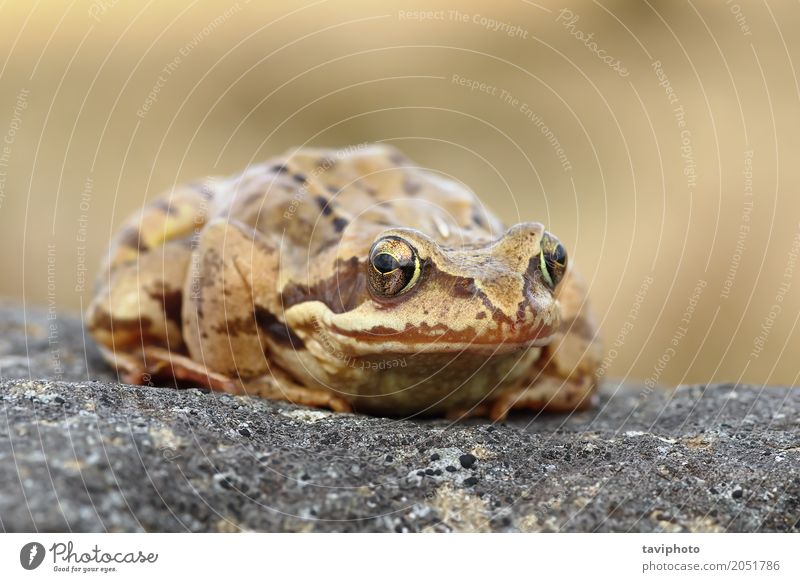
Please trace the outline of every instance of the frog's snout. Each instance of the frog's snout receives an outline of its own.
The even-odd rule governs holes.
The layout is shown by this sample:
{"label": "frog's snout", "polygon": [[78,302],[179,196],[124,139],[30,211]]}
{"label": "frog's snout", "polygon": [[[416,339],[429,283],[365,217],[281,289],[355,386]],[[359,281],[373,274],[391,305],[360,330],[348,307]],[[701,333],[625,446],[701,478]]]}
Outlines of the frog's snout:
{"label": "frog's snout", "polygon": [[509,228],[506,232],[491,248],[491,253],[494,258],[505,263],[510,267],[520,272],[524,271],[531,259],[538,255],[541,249],[541,243],[546,232],[543,224],[536,222],[526,222],[517,224]]}
{"label": "frog's snout", "polygon": [[548,231],[539,223],[520,223],[510,228],[505,235],[495,246],[493,254],[506,262],[508,266],[516,272],[521,273],[533,285],[543,286],[551,292],[555,292],[556,288],[565,275],[567,268],[567,253],[565,248],[558,238]]}

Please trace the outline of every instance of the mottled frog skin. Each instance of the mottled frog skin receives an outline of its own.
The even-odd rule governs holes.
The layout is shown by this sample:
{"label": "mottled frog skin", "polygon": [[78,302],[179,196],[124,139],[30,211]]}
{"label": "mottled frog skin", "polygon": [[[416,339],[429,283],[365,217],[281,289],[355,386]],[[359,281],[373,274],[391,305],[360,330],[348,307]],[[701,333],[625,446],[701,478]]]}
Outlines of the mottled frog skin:
{"label": "mottled frog skin", "polygon": [[211,178],[171,190],[129,219],[113,239],[87,317],[87,327],[126,383],[200,385],[236,394],[248,394],[337,410],[386,415],[485,415],[498,420],[516,408],[568,411],[590,405],[601,351],[588,309],[585,287],[568,262],[564,246],[538,222],[528,222],[505,228],[466,187],[414,164],[388,145],[367,145],[345,149],[297,149],[231,177]]}

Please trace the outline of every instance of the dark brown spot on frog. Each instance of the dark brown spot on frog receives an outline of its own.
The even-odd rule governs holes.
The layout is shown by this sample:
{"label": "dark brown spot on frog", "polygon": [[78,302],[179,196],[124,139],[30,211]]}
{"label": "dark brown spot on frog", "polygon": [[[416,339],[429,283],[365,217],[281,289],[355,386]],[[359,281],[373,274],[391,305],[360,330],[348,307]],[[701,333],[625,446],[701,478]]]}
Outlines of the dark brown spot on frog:
{"label": "dark brown spot on frog", "polygon": [[315,199],[321,210],[324,216],[328,216],[333,212],[328,200],[322,196],[317,196]]}
{"label": "dark brown spot on frog", "polygon": [[218,250],[213,248],[208,248],[202,258],[202,275],[200,283],[200,288],[213,288],[217,285],[223,270],[223,264],[222,257]]}
{"label": "dark brown spot on frog", "polygon": [[300,184],[304,184],[307,180],[307,176],[301,173],[299,173],[292,176],[292,177],[294,181]]}
{"label": "dark brown spot on frog", "polygon": [[476,296],[478,294],[478,290],[474,282],[474,278],[454,277],[451,293],[456,297],[469,298]]}
{"label": "dark brown spot on frog", "polygon": [[141,233],[137,227],[129,226],[122,230],[119,236],[119,240],[122,245],[141,251],[147,250],[148,248],[142,239]]}
{"label": "dark brown spot on frog", "polygon": [[338,260],[334,274],[329,277],[310,286],[293,283],[288,284],[282,293],[282,304],[285,310],[297,304],[309,301],[320,301],[335,313],[342,313],[353,309],[368,299],[366,269],[365,264],[361,263],[356,256],[346,261]]}
{"label": "dark brown spot on frog", "polygon": [[422,187],[421,183],[418,181],[407,177],[404,179],[403,186],[404,192],[410,196],[416,195],[420,191]]}
{"label": "dark brown spot on frog", "polygon": [[472,219],[475,225],[479,227],[480,228],[485,228],[486,225],[483,219],[483,218],[477,210],[473,212]]}
{"label": "dark brown spot on frog", "polygon": [[486,312],[482,311],[483,312],[479,312],[476,316],[475,319],[478,320],[484,319],[486,316]]}
{"label": "dark brown spot on frog", "polygon": [[180,326],[182,325],[182,294],[181,290],[171,290],[161,289],[154,292],[152,291],[148,293],[151,298],[161,304],[163,312],[168,320],[173,322]]}
{"label": "dark brown spot on frog", "polygon": [[281,164],[275,164],[268,169],[272,172],[277,173],[285,173],[289,171],[289,167],[285,164],[279,163]]}
{"label": "dark brown spot on frog", "polygon": [[340,192],[340,188],[334,185],[327,185],[326,187],[329,192],[333,194],[337,194]]}
{"label": "dark brown spot on frog", "polygon": [[285,323],[281,321],[271,312],[261,306],[256,306],[255,311],[255,320],[258,327],[262,330],[274,341],[285,345],[289,345],[296,349],[304,349],[304,343]]}
{"label": "dark brown spot on frog", "polygon": [[253,335],[256,333],[254,317],[242,317],[236,318],[230,317],[225,319],[220,323],[211,327],[212,331],[219,335],[232,337],[236,337],[242,335]]}
{"label": "dark brown spot on frog", "polygon": [[129,319],[114,317],[106,311],[97,309],[92,315],[90,321],[92,328],[104,329],[110,332],[113,330],[113,348],[118,351],[125,351],[129,349],[140,349],[143,344],[168,347],[176,353],[183,353],[183,346],[174,344],[167,346],[165,337],[152,331],[153,324],[149,318]]}
{"label": "dark brown spot on frog", "polygon": [[348,224],[347,220],[341,217],[335,217],[332,223],[336,232],[341,233],[345,229]]}

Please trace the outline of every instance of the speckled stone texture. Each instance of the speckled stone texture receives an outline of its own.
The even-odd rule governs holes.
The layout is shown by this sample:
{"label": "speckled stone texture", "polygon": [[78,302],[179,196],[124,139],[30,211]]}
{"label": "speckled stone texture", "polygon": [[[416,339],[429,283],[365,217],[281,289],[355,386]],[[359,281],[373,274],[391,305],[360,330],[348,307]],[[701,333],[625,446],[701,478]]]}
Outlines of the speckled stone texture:
{"label": "speckled stone texture", "polygon": [[668,531],[798,531],[800,527],[800,395],[795,389],[739,386],[688,387],[650,393],[640,387],[605,385],[599,409],[569,416],[516,416],[506,423],[395,420],[336,414],[278,403],[199,391],[121,385],[103,364],[75,317],[48,318],[46,311],[24,314],[15,306],[0,307],[0,529],[7,531]]}

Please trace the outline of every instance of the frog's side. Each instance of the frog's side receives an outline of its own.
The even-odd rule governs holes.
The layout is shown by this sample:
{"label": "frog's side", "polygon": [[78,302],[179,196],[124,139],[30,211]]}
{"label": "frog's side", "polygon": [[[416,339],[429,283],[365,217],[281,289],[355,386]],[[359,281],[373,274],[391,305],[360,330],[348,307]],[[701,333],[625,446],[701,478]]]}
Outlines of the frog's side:
{"label": "frog's side", "polygon": [[197,383],[228,392],[253,394],[310,405],[378,414],[485,414],[502,419],[511,408],[569,410],[589,405],[601,353],[581,281],[567,265],[562,245],[538,223],[523,223],[506,230],[464,186],[412,164],[392,147],[376,145],[343,150],[299,149],[231,178],[216,178],[174,189],[131,218],[114,238],[87,316],[88,326],[107,358],[131,384],[169,379]]}

